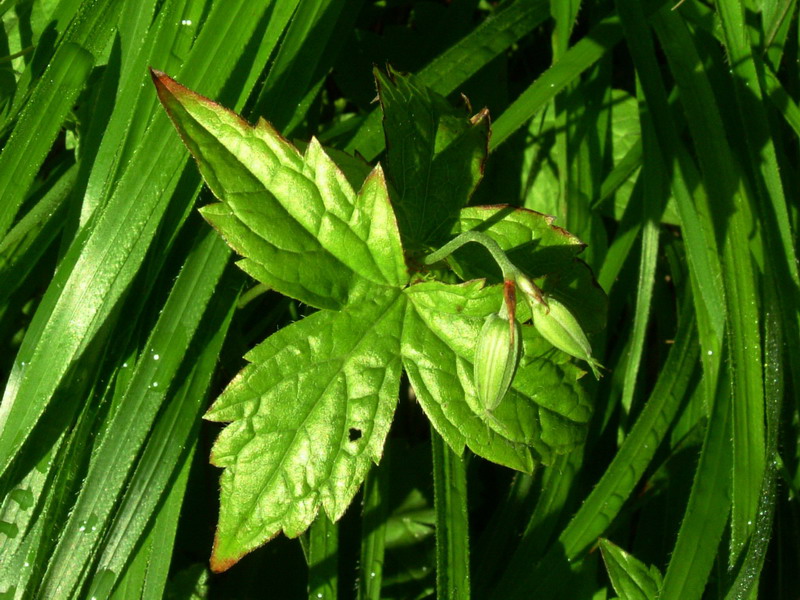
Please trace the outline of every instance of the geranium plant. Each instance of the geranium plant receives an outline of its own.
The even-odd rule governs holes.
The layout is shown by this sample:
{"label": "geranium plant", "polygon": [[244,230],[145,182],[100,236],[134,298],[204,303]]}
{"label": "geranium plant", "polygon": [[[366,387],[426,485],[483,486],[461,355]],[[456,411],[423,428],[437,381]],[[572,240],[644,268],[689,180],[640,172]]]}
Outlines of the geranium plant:
{"label": "geranium plant", "polygon": [[490,122],[486,109],[474,115],[395,73],[375,71],[387,150],[378,166],[323,146],[316,140],[294,145],[263,119],[254,125],[156,71],[152,72],[159,97],[218,202],[200,208],[202,214],[240,257],[239,266],[261,284],[317,310],[273,334],[245,355],[248,365],[233,379],[206,414],[207,420],[229,423],[215,443],[210,460],[221,468],[221,508],[211,567],[220,572],[280,532],[295,537],[307,529],[321,509],[335,521],[345,512],[373,463],[379,463],[398,400],[403,370],[420,406],[439,435],[459,455],[466,448],[489,460],[526,473],[581,444],[592,410],[582,381],[587,367],[600,376],[586,334],[602,327],[606,300],[587,266],[576,257],[585,246],[546,215],[506,205],[468,206],[487,159]]}

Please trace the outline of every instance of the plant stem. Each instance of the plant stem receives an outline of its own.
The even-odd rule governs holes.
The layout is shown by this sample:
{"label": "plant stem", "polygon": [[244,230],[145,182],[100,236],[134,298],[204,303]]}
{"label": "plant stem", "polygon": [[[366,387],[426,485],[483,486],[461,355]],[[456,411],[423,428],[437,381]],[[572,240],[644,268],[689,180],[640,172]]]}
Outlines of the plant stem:
{"label": "plant stem", "polygon": [[460,234],[437,250],[428,255],[422,262],[426,265],[431,265],[443,260],[457,249],[470,242],[478,243],[484,246],[490,253],[500,268],[505,281],[511,281],[520,287],[529,302],[541,303],[546,305],[541,289],[533,283],[529,277],[509,260],[505,252],[496,241],[484,233],[472,230]]}
{"label": "plant stem", "polygon": [[430,254],[423,260],[423,264],[427,265],[431,265],[444,259],[456,250],[469,242],[474,242],[483,245],[490,253],[502,271],[504,279],[509,280],[515,280],[517,275],[520,271],[507,257],[505,253],[496,241],[484,233],[476,231],[468,231],[462,233],[436,251]]}

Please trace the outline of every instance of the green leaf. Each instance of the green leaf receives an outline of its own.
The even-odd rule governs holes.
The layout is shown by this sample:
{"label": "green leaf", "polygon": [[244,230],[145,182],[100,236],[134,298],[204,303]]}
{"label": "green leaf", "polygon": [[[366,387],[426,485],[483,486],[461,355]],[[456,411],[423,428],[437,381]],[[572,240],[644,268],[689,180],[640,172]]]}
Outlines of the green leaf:
{"label": "green leaf", "polygon": [[582,441],[591,411],[586,395],[577,381],[583,372],[567,361],[566,355],[555,351],[529,326],[523,326],[524,356],[511,387],[502,403],[489,415],[481,408],[472,379],[474,351],[486,315],[497,310],[503,301],[500,286],[485,287],[481,280],[451,286],[434,280],[412,286],[405,291],[410,303],[403,334],[403,363],[421,406],[438,432],[458,454],[466,445],[476,453],[495,462],[526,472],[531,472],[536,462],[550,463],[556,454],[569,451]]}
{"label": "green leaf", "polygon": [[240,557],[281,532],[296,537],[308,527],[322,505],[329,518],[337,520],[349,504],[372,463],[379,460],[397,400],[400,374],[400,338],[405,300],[397,289],[379,289],[367,298],[338,312],[322,311],[282,329],[245,356],[250,363],[229,385],[205,417],[211,421],[235,421],[219,436],[212,453],[212,463],[226,468],[221,479],[220,518],[211,566],[218,571],[228,568]]}
{"label": "green leaf", "polygon": [[[455,235],[467,231],[476,230],[484,232],[498,243],[508,254],[508,258],[531,278],[538,278],[561,270],[569,266],[585,246],[578,238],[552,223],[554,218],[531,210],[509,206],[477,206],[463,209],[453,231]],[[456,270],[464,279],[486,277],[494,281],[500,281],[500,270],[484,249],[474,243],[456,251]],[[462,263],[467,263],[470,268],[463,268]]]}
{"label": "green leaf", "polygon": [[232,248],[245,257],[238,265],[247,273],[284,294],[320,308],[342,308],[354,291],[368,285],[402,285],[407,279],[400,241],[382,170],[376,166],[357,195],[342,172],[314,138],[303,155],[263,119],[253,127],[232,112],[191,91],[159,72],[153,72],[159,95],[173,122],[198,163],[203,177],[220,202],[202,208],[201,213],[221,234]]}
{"label": "green leaf", "polygon": [[648,567],[634,556],[626,552],[606,539],[601,539],[599,545],[613,586],[621,600],[656,600],[662,581],[661,572],[654,566]]}
{"label": "green leaf", "polygon": [[[585,330],[590,333],[599,331],[605,327],[607,302],[606,295],[596,282],[590,268],[576,256],[586,247],[582,241],[554,223],[554,218],[528,209],[505,206],[476,206],[463,209],[453,233],[458,234],[473,230],[483,231],[498,243],[507,253],[510,260],[532,278],[545,277],[542,289],[568,305]],[[476,244],[468,244],[454,254],[453,267],[463,280],[484,277],[493,282],[501,281],[500,270],[484,248]]]}
{"label": "green leaf", "polygon": [[[462,217],[468,226],[490,229],[532,273],[547,274],[561,284],[582,278],[592,283],[591,273],[574,260],[584,244],[535,212],[491,207],[488,212],[461,208],[479,179],[486,150],[489,121],[472,123],[433,94],[406,86],[402,101],[386,103],[387,137],[398,136],[412,119],[411,105],[431,118],[419,144],[409,143],[392,161],[402,217],[399,229],[380,166],[367,175],[357,195],[352,185],[363,180],[363,165],[340,153],[328,154],[314,138],[301,153],[263,119],[252,127],[240,117],[155,71],[153,77],[161,100],[196,161],[205,180],[220,202],[200,209],[203,215],[244,259],[239,263],[246,272],[277,290],[322,310],[279,331],[244,357],[251,363],[234,379],[206,416],[209,420],[232,423],[216,440],[211,462],[223,468],[220,518],[211,562],[213,570],[224,571],[245,554],[281,532],[293,538],[307,529],[321,509],[335,522],[347,508],[372,463],[380,459],[397,398],[401,365],[406,368],[424,411],[456,455],[467,446],[488,459],[529,473],[537,462],[551,463],[556,455],[570,451],[582,442],[592,409],[578,380],[584,373],[528,325],[522,331],[524,354],[507,398],[490,413],[478,400],[473,380],[475,348],[484,319],[502,304],[501,290],[479,278],[457,286],[431,280],[410,287],[400,234],[412,235],[411,245],[449,235]],[[478,268],[467,259],[464,273]]]}
{"label": "green leaf", "polygon": [[454,108],[441,96],[425,88],[418,88],[407,78],[390,71],[388,76],[375,69],[375,75],[384,116],[384,128],[387,146],[387,172],[398,193],[394,203],[404,240],[413,247],[425,244],[437,245],[445,241],[460,208],[465,205],[481,178],[488,150],[489,126],[488,111],[484,110],[469,119],[465,110]]}
{"label": "green leaf", "polygon": [[432,431],[432,444],[435,510],[436,514],[436,556],[437,598],[444,600],[461,600],[470,598],[470,577],[469,524],[467,494],[467,466],[464,459],[453,453],[440,436]]}

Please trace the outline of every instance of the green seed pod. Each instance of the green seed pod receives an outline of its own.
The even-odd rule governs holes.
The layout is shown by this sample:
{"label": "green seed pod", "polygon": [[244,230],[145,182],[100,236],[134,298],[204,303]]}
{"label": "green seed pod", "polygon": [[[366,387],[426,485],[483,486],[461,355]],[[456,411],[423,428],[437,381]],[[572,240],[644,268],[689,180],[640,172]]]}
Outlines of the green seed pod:
{"label": "green seed pod", "polygon": [[555,347],[574,357],[578,358],[587,362],[596,378],[600,377],[599,369],[601,365],[593,358],[590,344],[586,335],[577,320],[568,308],[552,296],[548,296],[545,301],[540,303],[532,302],[530,304],[533,316],[533,323],[539,333]]}
{"label": "green seed pod", "polygon": [[502,401],[512,382],[519,362],[521,346],[521,328],[516,319],[509,319],[498,314],[491,314],[487,318],[480,332],[474,360],[474,379],[479,403],[488,411],[494,410]]}

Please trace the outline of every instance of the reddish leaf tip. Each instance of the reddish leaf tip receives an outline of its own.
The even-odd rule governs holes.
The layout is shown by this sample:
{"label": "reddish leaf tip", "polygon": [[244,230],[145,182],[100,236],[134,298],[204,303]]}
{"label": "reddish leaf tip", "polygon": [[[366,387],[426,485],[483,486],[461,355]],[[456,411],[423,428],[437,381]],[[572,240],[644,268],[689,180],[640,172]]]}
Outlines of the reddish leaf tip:
{"label": "reddish leaf tip", "polygon": [[232,557],[231,556],[225,557],[220,557],[218,554],[218,544],[219,540],[218,536],[215,536],[212,552],[209,562],[209,567],[213,573],[221,573],[228,570],[238,562],[243,555]]}

